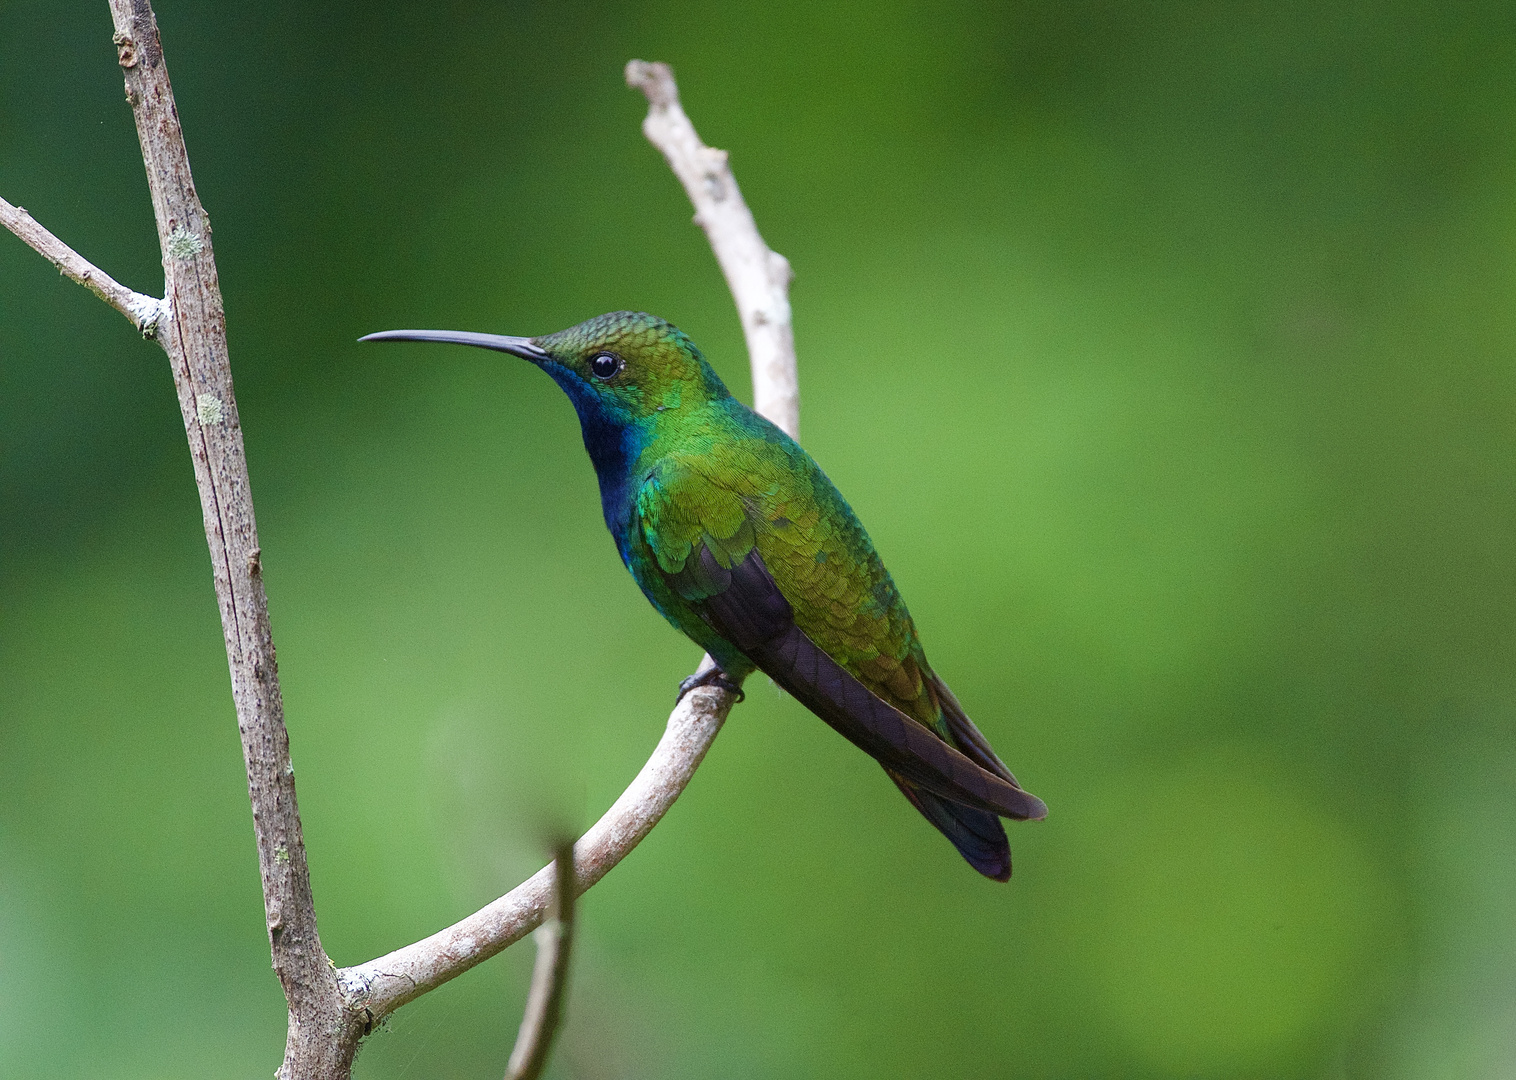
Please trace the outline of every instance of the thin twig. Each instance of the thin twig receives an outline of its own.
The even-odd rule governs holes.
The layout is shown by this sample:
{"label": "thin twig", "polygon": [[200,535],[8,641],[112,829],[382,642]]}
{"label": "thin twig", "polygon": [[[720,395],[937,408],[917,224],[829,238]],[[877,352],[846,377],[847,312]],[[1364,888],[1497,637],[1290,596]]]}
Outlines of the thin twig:
{"label": "thin twig", "polygon": [[[369,962],[341,970],[340,979],[352,1002],[374,1023],[401,1006],[475,966],[527,935],[542,922],[550,906],[553,872],[550,865],[490,905],[430,937]],[[684,790],[721,727],[734,702],[734,696],[718,687],[702,687],[687,694],[671,715],[663,737],[634,780],[610,808],[574,845],[574,874],[581,894],[600,880],[648,834]]]}
{"label": "thin twig", "polygon": [[90,263],[41,225],[23,208],[14,206],[0,197],[0,223],[58,268],[61,274],[84,286],[130,320],[134,327],[147,338],[153,337],[163,310],[163,301],[127,288]]}
{"label": "thin twig", "polygon": [[728,152],[705,146],[682,108],[671,68],[667,64],[632,60],[625,67],[627,85],[642,90],[650,105],[642,126],[645,136],[662,152],[695,207],[695,220],[706,233],[738,307],[750,358],[755,394],[755,410],[798,439],[799,394],[788,287],[793,275],[788,261],[766,245],[728,165]]}
{"label": "thin twig", "polygon": [[505,1073],[506,1080],[536,1080],[546,1063],[562,1014],[573,941],[575,900],[577,896],[572,841],[558,847],[553,864],[554,882],[550,919],[535,932],[538,950],[527,1001],[517,1038]]}

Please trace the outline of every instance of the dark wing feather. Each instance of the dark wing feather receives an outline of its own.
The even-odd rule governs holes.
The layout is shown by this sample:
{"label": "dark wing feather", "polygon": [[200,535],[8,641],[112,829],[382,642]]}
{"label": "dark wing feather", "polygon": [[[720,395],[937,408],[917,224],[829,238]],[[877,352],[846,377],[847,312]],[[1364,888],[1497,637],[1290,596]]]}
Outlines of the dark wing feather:
{"label": "dark wing feather", "polygon": [[1004,762],[1000,759],[984,736],[966,714],[958,700],[949,687],[934,673],[927,672],[927,680],[937,697],[939,706],[949,731],[955,742],[965,755],[982,767],[1002,777],[1019,787],[1019,783]]}
{"label": "dark wing feather", "polygon": [[791,695],[900,778],[953,802],[1019,820],[1045,817],[1046,805],[1000,773],[984,768],[872,693],[821,649],[795,623],[792,611],[755,547],[730,569],[723,567],[704,544],[690,555],[700,568],[686,567],[720,588],[692,604],[712,628],[737,647]]}
{"label": "dark wing feather", "polygon": [[953,844],[962,856],[975,870],[997,881],[1009,881],[1012,870],[1011,854],[1003,825],[996,814],[945,799],[914,785],[887,769],[887,774],[916,809]]}

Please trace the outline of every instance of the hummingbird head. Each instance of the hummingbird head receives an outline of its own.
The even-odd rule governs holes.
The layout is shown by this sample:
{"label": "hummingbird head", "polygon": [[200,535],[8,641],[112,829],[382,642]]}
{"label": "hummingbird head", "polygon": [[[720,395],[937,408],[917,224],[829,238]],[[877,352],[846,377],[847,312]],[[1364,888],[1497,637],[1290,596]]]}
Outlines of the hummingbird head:
{"label": "hummingbird head", "polygon": [[595,317],[568,329],[541,337],[527,338],[459,331],[397,330],[367,335],[362,341],[428,341],[471,345],[509,353],[527,360],[542,369],[565,391],[576,408],[588,438],[592,429],[622,428],[649,422],[660,416],[731,396],[690,338],[671,324],[647,313],[615,312]]}

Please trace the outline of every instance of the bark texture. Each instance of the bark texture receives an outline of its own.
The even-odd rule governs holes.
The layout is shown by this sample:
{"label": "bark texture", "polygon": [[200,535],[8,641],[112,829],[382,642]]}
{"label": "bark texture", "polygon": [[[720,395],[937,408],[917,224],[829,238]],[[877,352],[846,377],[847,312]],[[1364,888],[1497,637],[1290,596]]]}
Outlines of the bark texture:
{"label": "bark texture", "polygon": [[191,454],[219,606],[249,787],[273,966],[289,1003],[289,1034],[280,1076],[285,1079],[346,1076],[361,1031],[358,1019],[342,1007],[335,973],[319,938],[296,797],[247,467],[227,348],[225,318],[214,258],[210,223],[197,195],[153,10],[147,0],[110,0],[118,57],[137,128],[155,216],[165,279],[165,295],[155,337],[169,358]]}

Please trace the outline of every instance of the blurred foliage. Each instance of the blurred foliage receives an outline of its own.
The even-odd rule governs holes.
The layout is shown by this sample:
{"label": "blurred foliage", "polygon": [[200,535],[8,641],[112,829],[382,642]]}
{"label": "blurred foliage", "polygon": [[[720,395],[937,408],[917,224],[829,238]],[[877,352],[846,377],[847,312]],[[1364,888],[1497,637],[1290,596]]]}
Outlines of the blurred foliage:
{"label": "blurred foliage", "polygon": [[[356,347],[360,333],[411,324],[539,334],[618,307],[653,310],[689,330],[733,387],[748,392],[739,323],[681,191],[637,130],[644,104],[620,82],[629,56],[672,61],[701,134],[728,150],[767,239],[793,261],[805,440],[868,524],[922,628],[933,661],[1052,816],[1011,830],[1018,874],[1007,888],[977,879],[859,752],[759,681],[666,823],[587,899],[568,1022],[555,1077],[1497,1078],[1516,1068],[1516,757],[1511,754],[1516,430],[1516,9],[1507,3],[881,0],[832,4],[162,4],[159,13],[200,191],[213,218],[323,938],[339,964],[363,960],[459,918],[533,869],[554,826],[592,821],[640,766],[696,653],[648,608],[614,557],[568,403],[528,365],[463,350]],[[282,1050],[283,1003],[268,960],[238,745],[199,515],[170,381],[160,351],[18,244],[0,236],[0,1077],[267,1076]],[[144,181],[102,3],[8,0],[0,57],[0,191],[126,283],[151,292],[160,280]],[[362,1051],[359,1078],[498,1075],[510,1048],[530,960],[517,949],[405,1010]]]}

